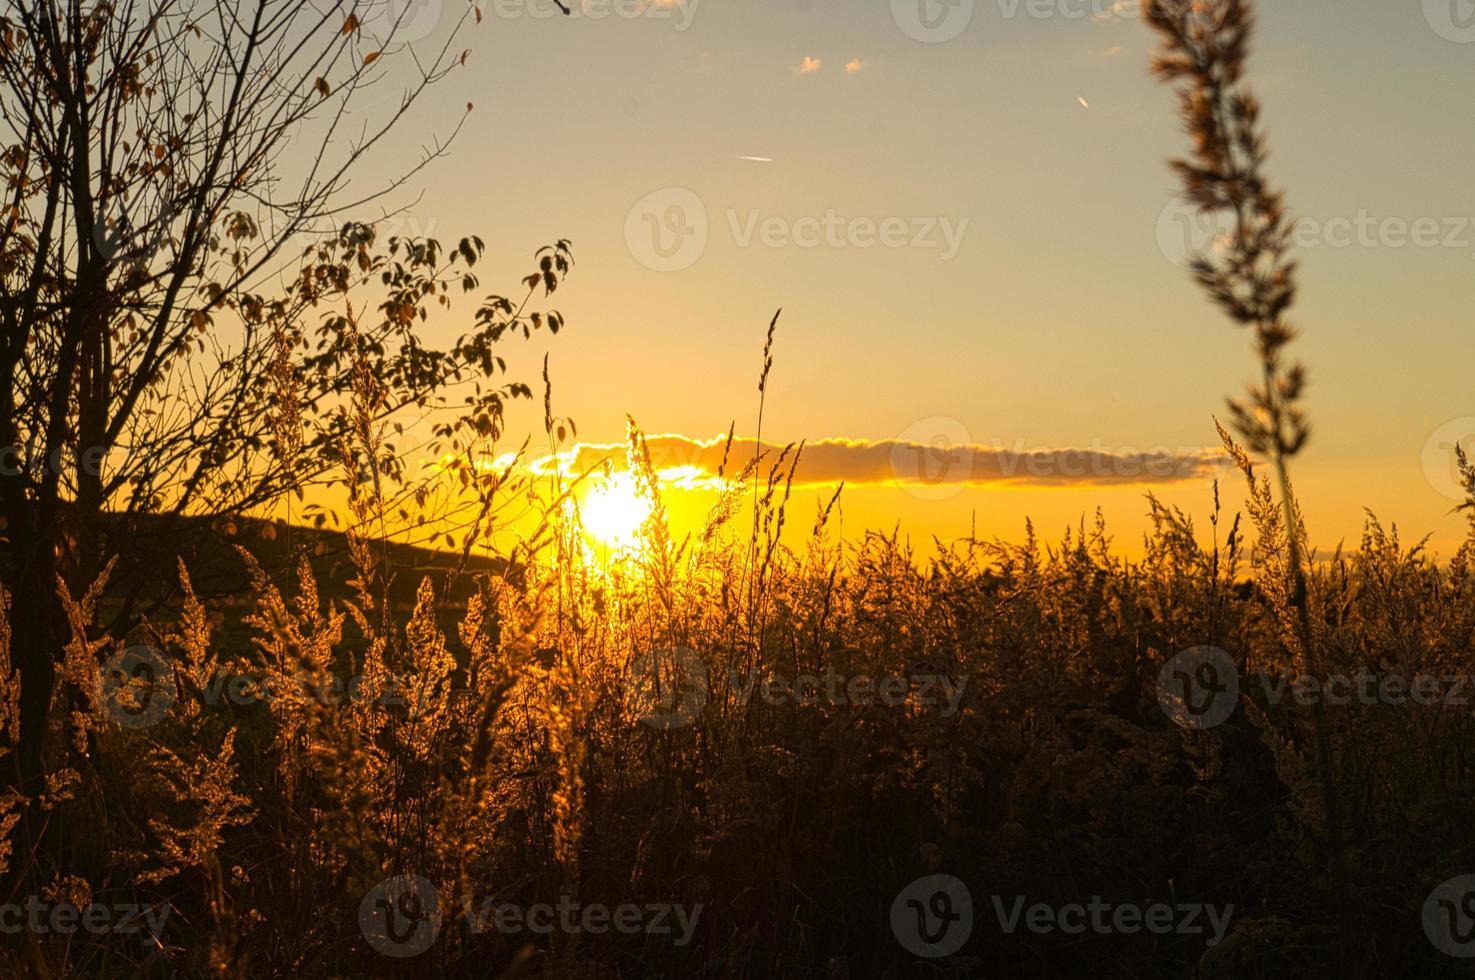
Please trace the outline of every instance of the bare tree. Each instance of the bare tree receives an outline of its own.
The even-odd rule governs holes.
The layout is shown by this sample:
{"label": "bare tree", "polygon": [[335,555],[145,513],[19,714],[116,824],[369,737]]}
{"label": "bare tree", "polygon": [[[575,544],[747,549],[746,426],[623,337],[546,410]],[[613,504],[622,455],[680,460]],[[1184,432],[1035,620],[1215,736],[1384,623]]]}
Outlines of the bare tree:
{"label": "bare tree", "polygon": [[[257,509],[321,476],[350,443],[351,425],[339,408],[357,370],[381,379],[381,415],[444,398],[446,386],[494,375],[506,368],[491,347],[507,331],[562,323],[495,295],[481,306],[474,331],[445,351],[425,348],[414,328],[455,291],[472,291],[482,242],[469,237],[450,250],[428,240],[377,241],[374,227],[354,222],[444,152],[466,117],[413,161],[362,189],[351,184],[429,88],[466,60],[456,40],[478,13],[469,4],[425,38],[417,5],[382,0],[35,0],[0,17],[0,177],[6,197],[0,217],[0,505],[7,545],[2,575],[13,605],[13,653],[23,679],[18,777],[39,774],[56,657],[66,637],[56,594],[59,577],[75,592],[133,535],[168,533],[186,519]],[[437,434],[499,432],[503,400],[530,392],[506,383],[481,387]],[[541,253],[526,290],[551,292],[572,261],[563,242]],[[111,629],[125,631],[142,597],[136,582],[117,593]],[[263,392],[289,390],[298,402],[285,419]],[[370,287],[374,298],[357,309],[349,294]]]}

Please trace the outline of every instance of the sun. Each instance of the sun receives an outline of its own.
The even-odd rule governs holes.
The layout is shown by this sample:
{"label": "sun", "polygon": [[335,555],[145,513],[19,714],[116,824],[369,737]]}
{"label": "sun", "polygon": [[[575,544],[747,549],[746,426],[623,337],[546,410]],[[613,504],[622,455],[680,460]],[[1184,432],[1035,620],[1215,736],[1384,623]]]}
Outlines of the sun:
{"label": "sun", "polygon": [[635,543],[640,529],[651,513],[651,503],[640,493],[632,476],[627,472],[616,472],[608,475],[596,481],[580,506],[580,514],[584,530],[604,545],[612,547],[624,547]]}

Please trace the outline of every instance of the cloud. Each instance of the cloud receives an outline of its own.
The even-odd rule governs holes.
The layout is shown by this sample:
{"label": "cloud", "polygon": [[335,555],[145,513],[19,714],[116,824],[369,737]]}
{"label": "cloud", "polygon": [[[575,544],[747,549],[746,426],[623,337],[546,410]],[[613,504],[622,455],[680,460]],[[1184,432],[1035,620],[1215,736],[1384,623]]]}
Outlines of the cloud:
{"label": "cloud", "polygon": [[[1102,447],[1098,441],[1090,448],[1031,448],[1022,439],[1012,442],[946,444],[902,439],[868,440],[833,438],[805,444],[795,471],[795,484],[807,486],[832,486],[843,480],[851,486],[988,485],[1049,486],[1159,485],[1206,478],[1222,472],[1229,463],[1221,450],[1202,447]],[[727,448],[725,435],[706,440],[673,434],[648,436],[647,442],[653,465],[664,484],[695,489],[713,489],[721,485],[717,475]],[[595,470],[607,463],[617,470],[625,468],[626,457],[624,444],[580,444],[565,453],[532,461],[528,466],[535,474],[547,474],[557,468],[570,475]],[[757,444],[750,438],[734,438],[728,453],[724,476],[730,480],[753,458]],[[759,472],[765,479],[785,447],[764,443]],[[793,460],[793,449],[783,461],[783,475]]]}
{"label": "cloud", "polygon": [[856,74],[869,66],[859,58],[855,58],[846,63],[844,67],[847,74]]}
{"label": "cloud", "polygon": [[822,65],[822,60],[811,56],[806,56],[799,66],[793,69],[794,73],[801,76],[816,73],[819,71]]}
{"label": "cloud", "polygon": [[1105,58],[1111,58],[1121,53],[1123,49],[1118,45],[1110,48],[1101,53],[1100,57]]}

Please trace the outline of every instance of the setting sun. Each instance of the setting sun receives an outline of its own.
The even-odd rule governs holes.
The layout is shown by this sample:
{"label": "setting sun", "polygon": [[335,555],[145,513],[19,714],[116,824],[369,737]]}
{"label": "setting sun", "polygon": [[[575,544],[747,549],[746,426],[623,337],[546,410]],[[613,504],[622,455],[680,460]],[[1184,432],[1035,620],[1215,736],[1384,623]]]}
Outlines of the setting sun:
{"label": "setting sun", "polygon": [[390,976],[873,978],[1130,976],[1144,980],[1380,980],[1389,975],[1475,978],[1475,793],[1475,394],[1472,390],[1475,224],[1468,80],[1475,79],[1475,0],[746,0],[0,0],[0,976],[346,980]]}
{"label": "setting sun", "polygon": [[634,542],[642,525],[650,515],[650,503],[639,491],[630,472],[618,472],[603,477],[596,482],[581,504],[580,515],[584,529],[601,544],[612,547],[625,547]]}

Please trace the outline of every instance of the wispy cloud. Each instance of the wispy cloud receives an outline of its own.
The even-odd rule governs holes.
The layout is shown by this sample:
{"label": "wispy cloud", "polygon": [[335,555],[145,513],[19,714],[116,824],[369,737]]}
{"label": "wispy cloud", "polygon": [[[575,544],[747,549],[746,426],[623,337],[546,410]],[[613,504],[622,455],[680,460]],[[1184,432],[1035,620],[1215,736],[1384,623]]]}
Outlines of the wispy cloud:
{"label": "wispy cloud", "polygon": [[817,73],[821,68],[822,64],[822,60],[811,56],[806,56],[798,67],[793,69],[794,73],[801,76]]}
{"label": "wispy cloud", "polygon": [[[1025,441],[957,444],[933,444],[900,439],[868,440],[833,438],[805,444],[795,475],[795,483],[807,486],[832,486],[842,481],[854,486],[963,485],[1087,486],[1098,485],[1158,485],[1203,478],[1220,472],[1228,461],[1220,450],[1201,447],[1130,447],[1054,448],[1030,447]],[[728,452],[724,477],[731,479],[752,459],[758,446],[752,438],[735,438],[727,451],[725,436],[705,440],[672,433],[647,437],[652,462],[664,484],[707,490],[719,486],[718,473]],[[625,466],[624,444],[580,444],[563,453],[530,461],[529,470],[543,475],[558,469],[567,474],[587,473],[608,463],[618,470]],[[764,443],[763,474],[776,461],[784,447]],[[785,461],[785,472],[793,457],[792,451]]]}
{"label": "wispy cloud", "polygon": [[856,74],[868,67],[867,63],[856,57],[845,64],[845,72],[848,74]]}
{"label": "wispy cloud", "polygon": [[1102,58],[1111,58],[1117,56],[1122,52],[1123,48],[1119,46],[1113,46],[1102,52],[1100,56]]}

